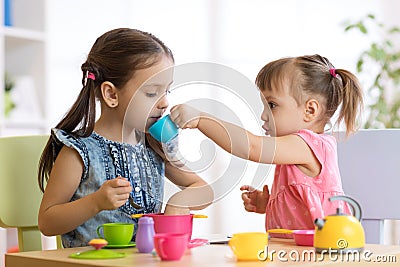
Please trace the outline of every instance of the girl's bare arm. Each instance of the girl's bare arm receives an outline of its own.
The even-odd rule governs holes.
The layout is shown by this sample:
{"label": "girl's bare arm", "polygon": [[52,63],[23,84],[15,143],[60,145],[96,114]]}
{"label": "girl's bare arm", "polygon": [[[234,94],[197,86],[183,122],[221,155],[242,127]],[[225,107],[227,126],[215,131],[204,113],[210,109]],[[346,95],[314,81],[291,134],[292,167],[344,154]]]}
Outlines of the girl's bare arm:
{"label": "girl's bare arm", "polygon": [[128,181],[121,178],[111,180],[104,183],[99,190],[80,199],[70,202],[73,195],[80,183],[83,171],[83,163],[79,155],[74,149],[64,146],[57,157],[44,193],[39,212],[38,220],[40,231],[45,235],[49,236],[58,235],[71,231],[95,215],[101,210],[117,208],[125,203],[132,189]]}

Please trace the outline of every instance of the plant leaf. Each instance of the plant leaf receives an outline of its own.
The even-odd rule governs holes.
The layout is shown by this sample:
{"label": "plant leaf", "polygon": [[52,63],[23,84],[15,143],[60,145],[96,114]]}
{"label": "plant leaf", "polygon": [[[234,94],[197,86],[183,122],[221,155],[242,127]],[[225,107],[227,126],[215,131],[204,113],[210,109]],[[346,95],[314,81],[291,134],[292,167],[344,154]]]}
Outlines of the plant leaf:
{"label": "plant leaf", "polygon": [[368,30],[367,32],[367,29],[363,23],[359,22],[357,25],[357,26],[362,33],[367,34]]}

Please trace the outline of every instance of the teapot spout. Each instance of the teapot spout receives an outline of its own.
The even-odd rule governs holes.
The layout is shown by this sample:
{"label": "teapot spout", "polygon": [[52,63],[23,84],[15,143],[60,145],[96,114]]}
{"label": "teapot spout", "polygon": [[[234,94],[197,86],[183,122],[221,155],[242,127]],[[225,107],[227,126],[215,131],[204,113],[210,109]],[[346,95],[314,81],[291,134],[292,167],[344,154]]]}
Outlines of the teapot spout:
{"label": "teapot spout", "polygon": [[314,223],[318,228],[320,230],[322,229],[325,223],[325,220],[318,218],[316,219],[315,219]]}

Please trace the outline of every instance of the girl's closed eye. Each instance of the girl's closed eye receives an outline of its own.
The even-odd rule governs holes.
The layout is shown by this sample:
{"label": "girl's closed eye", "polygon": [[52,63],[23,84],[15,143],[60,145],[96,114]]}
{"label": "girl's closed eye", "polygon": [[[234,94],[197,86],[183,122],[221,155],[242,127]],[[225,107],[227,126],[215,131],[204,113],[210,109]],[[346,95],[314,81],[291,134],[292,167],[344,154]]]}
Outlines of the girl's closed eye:
{"label": "girl's closed eye", "polygon": [[146,92],[146,96],[149,97],[156,97],[157,96],[157,92]]}
{"label": "girl's closed eye", "polygon": [[171,92],[170,89],[170,85],[168,85],[165,89],[165,86],[159,85],[153,85],[149,86],[146,87],[148,87],[146,91],[145,89],[145,95],[150,98],[159,96],[165,94],[167,95],[168,94]]}

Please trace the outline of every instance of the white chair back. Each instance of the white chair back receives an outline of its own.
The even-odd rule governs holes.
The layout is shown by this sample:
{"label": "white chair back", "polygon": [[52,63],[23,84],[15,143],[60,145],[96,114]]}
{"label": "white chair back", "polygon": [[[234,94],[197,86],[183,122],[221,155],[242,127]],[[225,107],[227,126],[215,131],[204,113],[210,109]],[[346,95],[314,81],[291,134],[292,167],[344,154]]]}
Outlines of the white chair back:
{"label": "white chair back", "polygon": [[366,234],[366,243],[383,243],[383,227],[384,219],[400,219],[400,129],[365,129],[358,132],[345,140],[344,133],[339,133],[338,144],[338,154],[339,166],[344,190],[345,194],[355,198],[362,205],[362,221]]}

